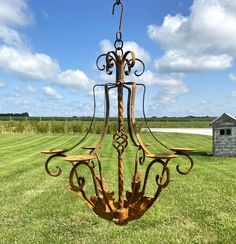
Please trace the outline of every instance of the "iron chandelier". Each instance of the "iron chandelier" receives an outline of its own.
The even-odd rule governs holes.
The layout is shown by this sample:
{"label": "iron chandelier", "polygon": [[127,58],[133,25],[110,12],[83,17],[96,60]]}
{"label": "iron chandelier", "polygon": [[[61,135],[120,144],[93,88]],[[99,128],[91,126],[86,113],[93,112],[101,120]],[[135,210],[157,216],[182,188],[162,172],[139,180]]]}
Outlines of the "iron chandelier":
{"label": "iron chandelier", "polygon": [[[96,84],[93,88],[94,111],[92,120],[89,129],[83,138],[72,147],[64,149],[53,149],[41,152],[50,155],[45,164],[46,172],[51,176],[56,177],[60,176],[62,172],[61,168],[57,166],[57,172],[52,172],[49,168],[49,163],[54,159],[59,157],[64,161],[71,163],[72,167],[70,171],[69,178],[70,189],[85,199],[88,205],[99,217],[113,222],[119,225],[124,225],[131,221],[142,217],[146,211],[150,208],[157,199],[164,188],[167,187],[170,181],[170,172],[167,164],[173,159],[182,156],[186,157],[190,163],[188,171],[182,171],[179,164],[176,167],[177,172],[182,175],[186,175],[190,173],[194,164],[192,159],[189,153],[195,150],[191,148],[169,148],[158,139],[153,133],[148,125],[144,108],[144,104],[146,87],[143,83],[129,82],[125,82],[125,76],[129,76],[137,63],[141,64],[142,68],[141,73],[137,70],[133,71],[135,76],[141,76],[145,70],[145,66],[142,60],[136,58],[135,53],[131,51],[124,52],[123,48],[124,44],[121,33],[124,6],[121,0],[117,0],[113,7],[112,11],[113,15],[116,7],[121,7],[121,12],[119,26],[116,35],[116,39],[114,43],[114,50],[108,52],[99,56],[96,63],[99,71],[106,71],[107,75],[112,75],[116,69],[116,79],[115,83]],[[99,154],[106,136],[109,124],[110,108],[110,100],[109,91],[117,89],[117,104],[118,110],[117,131],[114,133],[112,145],[117,152],[118,168],[118,200],[115,199],[115,194],[109,190],[108,186],[103,176],[102,168],[103,164]],[[101,87],[104,89],[105,103],[105,118],[103,131],[98,142],[93,147],[82,147],[83,150],[87,150],[89,152],[84,154],[68,155],[71,150],[77,148],[87,137],[95,120],[96,106],[95,92],[97,87]],[[142,107],[144,120],[149,131],[156,141],[171,152],[168,154],[153,153],[149,150],[148,145],[143,142],[137,128],[135,117],[135,99],[137,87],[143,87],[143,102]],[[131,190],[124,192],[124,152],[128,145],[128,138],[136,149],[136,155],[134,161],[134,171],[131,186]],[[147,183],[151,169],[158,164],[161,168],[161,173],[156,175],[156,193],[152,196],[146,196]],[[82,166],[87,167],[90,171],[94,187],[95,195],[87,195],[84,188],[86,182],[85,177],[80,176],[79,169]],[[123,95],[124,89],[127,93],[127,120],[124,120],[124,99]],[[141,179],[141,173],[138,167],[144,167],[147,161],[143,182]],[[124,127],[124,122],[127,122],[127,132]],[[105,63],[101,65],[101,60],[105,60]]]}

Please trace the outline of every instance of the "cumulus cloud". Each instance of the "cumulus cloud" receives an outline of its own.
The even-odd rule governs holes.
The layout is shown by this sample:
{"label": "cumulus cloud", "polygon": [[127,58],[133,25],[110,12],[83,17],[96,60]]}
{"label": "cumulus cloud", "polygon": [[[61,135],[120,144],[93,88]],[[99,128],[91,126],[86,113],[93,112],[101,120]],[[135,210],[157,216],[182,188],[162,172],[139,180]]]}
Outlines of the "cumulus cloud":
{"label": "cumulus cloud", "polygon": [[188,89],[186,85],[183,83],[182,78],[184,78],[180,75],[173,74],[155,73],[149,70],[148,70],[139,78],[136,77],[135,79],[137,82],[141,82],[149,86],[154,85],[156,86],[156,89],[160,91],[160,94],[153,100],[158,101],[160,101],[156,103],[158,103],[166,105],[172,103],[174,103],[178,97],[186,93],[188,93]]}
{"label": "cumulus cloud", "polygon": [[60,73],[57,80],[55,80],[55,83],[57,83],[63,86],[67,86],[76,88],[77,87],[82,88],[85,90],[91,90],[91,86],[92,86],[94,82],[88,78],[84,72],[80,70],[67,70],[65,71]]}
{"label": "cumulus cloud", "polygon": [[3,45],[0,48],[0,68],[4,69],[7,72],[13,74],[18,77],[29,80],[49,80],[55,77],[59,72],[60,68],[56,61],[51,58],[47,55],[39,53],[33,53],[29,50],[21,49],[16,49],[16,48]]}
{"label": "cumulus cloud", "polygon": [[1,5],[0,12],[0,25],[9,26],[23,26],[31,24],[33,21],[33,16],[27,4],[27,1],[25,0],[2,0],[0,4]]}
{"label": "cumulus cloud", "polygon": [[44,87],[43,89],[44,93],[45,94],[52,98],[60,100],[63,99],[63,96],[54,89],[50,87],[46,86],[48,87]]}
{"label": "cumulus cloud", "polygon": [[176,16],[167,15],[164,20],[161,26],[153,25],[148,26],[147,32],[151,39],[160,43],[161,47],[166,51],[165,55],[160,60],[156,62],[159,68],[173,72],[196,72],[211,70],[220,70],[228,68],[232,66],[233,59],[236,55],[236,20],[235,1],[227,0],[221,1],[223,0],[194,0],[189,16],[175,15]]}
{"label": "cumulus cloud", "polygon": [[63,71],[56,60],[46,54],[34,52],[29,46],[24,37],[16,28],[20,26],[26,26],[33,23],[34,19],[30,11],[26,0],[6,0],[4,1],[0,1],[0,68],[6,72],[13,75],[18,78],[25,80],[29,80],[53,82],[62,86],[67,87],[86,89],[89,89],[93,82],[80,70],[69,70]]}
{"label": "cumulus cloud", "polygon": [[188,92],[188,89],[181,79],[178,79],[169,75],[160,75],[158,83],[162,89],[162,92],[160,96],[160,103],[167,105],[168,104],[173,103],[175,102],[177,97]]}
{"label": "cumulus cloud", "polygon": [[230,56],[225,54],[219,55],[206,55],[204,54],[195,56],[191,54],[187,54],[182,50],[169,50],[171,51],[167,51],[165,55],[159,59],[155,61],[155,64],[156,68],[162,71],[167,72],[172,72],[172,71],[185,73],[194,72],[198,72],[216,70],[223,70],[231,67],[233,62],[233,57]]}

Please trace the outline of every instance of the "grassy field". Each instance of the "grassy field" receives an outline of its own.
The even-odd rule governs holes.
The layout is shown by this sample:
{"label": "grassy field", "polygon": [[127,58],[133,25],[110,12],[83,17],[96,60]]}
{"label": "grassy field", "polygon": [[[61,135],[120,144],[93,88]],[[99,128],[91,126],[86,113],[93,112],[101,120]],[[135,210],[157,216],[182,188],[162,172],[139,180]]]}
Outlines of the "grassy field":
{"label": "grassy field", "polygon": [[[91,120],[87,119],[79,119],[70,118],[66,119],[60,118],[24,118],[8,118],[0,117],[0,134],[7,134],[26,133],[30,134],[35,133],[48,133],[53,134],[58,133],[71,134],[84,133],[89,128]],[[151,128],[210,128],[210,123],[212,120],[212,118],[206,119],[186,119],[179,118],[175,119],[149,119],[148,123]],[[90,133],[99,134],[102,132],[104,122],[101,118],[95,120]],[[112,133],[117,127],[117,122],[112,118],[109,124],[108,133]],[[137,124],[138,128],[146,128],[146,125],[143,119],[138,119]]]}
{"label": "grassy field", "polygon": [[[58,162],[64,171],[60,177],[54,178],[47,175],[44,169],[45,156],[40,154],[41,150],[57,146],[72,145],[78,138],[74,135],[34,135],[15,134],[11,135],[1,135],[0,140],[0,243],[131,243],[236,243],[236,158],[215,158],[208,155],[211,150],[211,138],[206,136],[175,134],[160,134],[160,138],[170,146],[196,147],[197,151],[193,156],[195,163],[194,171],[189,176],[180,176],[175,169],[175,162],[170,164],[171,176],[171,183],[162,193],[156,203],[140,220],[129,223],[127,226],[121,227],[96,217],[79,197],[65,187],[68,183],[69,165],[62,162]],[[101,153],[104,169],[105,177],[110,185],[110,189],[116,191],[117,187],[115,184],[117,167],[116,156],[111,145],[111,136],[108,136]],[[133,149],[127,149],[126,156],[126,167],[131,171],[125,170],[125,176],[130,178],[126,181],[125,189],[129,189],[133,168]],[[151,150],[162,151],[148,134],[143,134],[145,141],[152,144]],[[91,135],[85,145],[93,145],[99,135]],[[150,192],[154,190],[155,184],[150,181]]]}

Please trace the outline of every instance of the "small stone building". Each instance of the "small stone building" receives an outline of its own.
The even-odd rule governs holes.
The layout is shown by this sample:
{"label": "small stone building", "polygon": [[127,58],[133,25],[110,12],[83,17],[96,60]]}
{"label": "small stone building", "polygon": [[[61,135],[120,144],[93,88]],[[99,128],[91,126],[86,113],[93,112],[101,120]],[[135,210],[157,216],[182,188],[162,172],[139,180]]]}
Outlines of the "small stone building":
{"label": "small stone building", "polygon": [[212,120],[211,124],[213,128],[213,155],[216,156],[236,156],[236,118],[231,116],[231,115],[224,113],[224,114],[213,121]]}

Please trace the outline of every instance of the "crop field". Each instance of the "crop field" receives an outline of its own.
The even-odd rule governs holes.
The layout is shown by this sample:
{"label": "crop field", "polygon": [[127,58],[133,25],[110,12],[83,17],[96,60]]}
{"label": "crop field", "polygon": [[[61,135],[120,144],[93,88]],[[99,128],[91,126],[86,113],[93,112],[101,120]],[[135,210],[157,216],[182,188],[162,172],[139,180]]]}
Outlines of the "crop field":
{"label": "crop field", "polygon": [[[168,187],[164,189],[157,201],[141,219],[131,222],[127,225],[122,227],[98,218],[86,205],[80,197],[68,189],[68,175],[70,168],[68,164],[61,161],[54,162],[51,166],[52,171],[58,164],[64,172],[57,179],[45,174],[44,163],[47,157],[39,151],[56,147],[64,147],[69,146],[76,142],[80,136],[73,134],[0,134],[0,243],[113,243],[236,243],[236,158],[218,158],[210,156],[211,148],[211,137],[194,135],[160,133],[159,138],[171,147],[194,147],[197,151],[192,155],[195,162],[195,166],[192,173],[186,176],[182,176],[176,172],[175,165],[180,162],[183,166],[186,164],[185,160],[179,159],[170,163],[171,181]],[[111,144],[112,137],[108,135],[102,148],[100,155],[102,159],[103,170],[110,189],[117,192],[117,163],[116,154]],[[125,189],[130,189],[130,185],[134,166],[134,160],[135,150],[130,146],[125,153]],[[147,133],[142,134],[144,141],[151,144],[150,150],[154,152],[165,152]],[[91,134],[83,145],[92,146],[99,138],[97,134]],[[148,188],[151,194],[156,188],[155,175],[151,176]],[[87,185],[89,190],[92,184],[87,170]],[[82,152],[81,148],[73,150],[72,154]]]}
{"label": "crop field", "polygon": [[[20,133],[26,133],[30,134],[35,133],[48,133],[52,134],[59,133],[69,134],[84,133],[90,127],[91,118],[84,118],[86,119],[78,118],[39,118],[35,117],[31,118],[23,117],[16,118],[6,117],[0,117],[0,134],[4,134],[9,133],[13,134]],[[193,119],[175,118],[157,119],[148,119],[149,127],[154,128],[210,128],[210,123],[214,118],[206,118],[202,119],[198,118]],[[102,132],[104,122],[102,118],[97,118],[94,123],[91,129],[91,133],[98,134]],[[108,133],[112,133],[117,127],[116,119],[112,118],[110,122],[108,130]],[[137,119],[137,124],[138,128],[146,128],[145,120],[141,119]]]}

